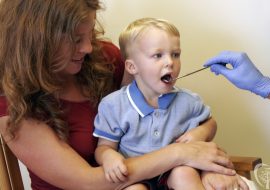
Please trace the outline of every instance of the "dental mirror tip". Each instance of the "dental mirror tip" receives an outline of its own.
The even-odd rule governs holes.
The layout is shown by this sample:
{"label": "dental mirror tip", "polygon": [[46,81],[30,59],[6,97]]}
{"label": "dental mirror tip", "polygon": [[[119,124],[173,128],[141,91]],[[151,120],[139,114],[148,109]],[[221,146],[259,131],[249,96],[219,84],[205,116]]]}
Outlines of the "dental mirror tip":
{"label": "dental mirror tip", "polygon": [[182,76],[179,76],[175,78],[173,78],[169,75],[164,75],[166,76],[162,77],[162,81],[166,83],[170,83],[177,80],[181,78],[183,78],[190,75],[194,74],[198,72],[206,69],[210,67],[208,66],[209,67],[204,67],[200,69],[194,71],[190,73],[186,74]]}

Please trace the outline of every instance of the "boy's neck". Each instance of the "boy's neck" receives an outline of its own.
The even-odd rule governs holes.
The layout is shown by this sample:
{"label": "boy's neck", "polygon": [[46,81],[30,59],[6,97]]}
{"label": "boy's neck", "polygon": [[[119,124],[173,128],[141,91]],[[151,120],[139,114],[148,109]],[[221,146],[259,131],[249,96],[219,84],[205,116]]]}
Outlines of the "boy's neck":
{"label": "boy's neck", "polygon": [[147,103],[148,104],[154,108],[158,108],[158,97],[151,98],[147,98],[144,96],[145,99]]}

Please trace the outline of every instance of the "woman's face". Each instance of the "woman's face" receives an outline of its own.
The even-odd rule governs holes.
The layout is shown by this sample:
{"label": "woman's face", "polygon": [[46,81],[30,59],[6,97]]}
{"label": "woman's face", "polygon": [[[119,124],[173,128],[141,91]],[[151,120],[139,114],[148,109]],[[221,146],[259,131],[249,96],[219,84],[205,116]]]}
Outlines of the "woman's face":
{"label": "woman's face", "polygon": [[[56,65],[57,65],[61,68],[59,72],[60,74],[67,75],[73,75],[77,73],[81,70],[82,65],[84,61],[84,58],[86,54],[90,54],[92,51],[92,46],[91,42],[92,38],[92,33],[94,28],[95,20],[95,16],[96,14],[93,10],[93,12],[89,14],[89,17],[79,24],[75,31],[75,43],[74,45],[68,37],[68,36],[64,34],[63,37],[62,41],[58,50],[56,54]],[[75,50],[73,52],[72,46],[73,48],[75,44],[75,46]]]}

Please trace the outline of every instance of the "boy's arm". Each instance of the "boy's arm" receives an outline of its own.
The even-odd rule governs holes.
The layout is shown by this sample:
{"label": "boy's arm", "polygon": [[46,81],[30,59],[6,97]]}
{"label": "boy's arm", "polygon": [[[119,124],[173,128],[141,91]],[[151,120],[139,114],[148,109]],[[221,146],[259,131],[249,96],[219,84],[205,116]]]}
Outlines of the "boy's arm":
{"label": "boy's arm", "polygon": [[206,142],[213,140],[214,137],[216,133],[217,127],[216,121],[211,117],[206,120],[207,121],[202,122],[199,126],[188,131],[184,134],[179,137],[176,141],[176,142],[180,142],[185,143],[193,141],[208,141]]}
{"label": "boy's arm", "polygon": [[98,145],[95,151],[95,158],[98,163],[98,164],[102,165],[104,170],[106,179],[110,181],[115,183],[120,182],[127,180],[126,176],[128,175],[128,171],[126,166],[124,162],[125,160],[124,156],[117,152],[118,144],[118,142],[113,142],[105,139],[99,138]]}

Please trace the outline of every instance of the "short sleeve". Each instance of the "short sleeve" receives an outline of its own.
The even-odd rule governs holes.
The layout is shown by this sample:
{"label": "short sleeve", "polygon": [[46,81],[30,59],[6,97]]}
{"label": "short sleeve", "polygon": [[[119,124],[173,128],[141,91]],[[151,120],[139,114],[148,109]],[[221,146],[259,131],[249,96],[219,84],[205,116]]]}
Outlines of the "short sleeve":
{"label": "short sleeve", "polygon": [[189,101],[191,102],[190,107],[191,112],[190,115],[191,116],[190,121],[189,129],[199,126],[200,124],[201,123],[205,121],[210,117],[211,117],[211,113],[210,108],[207,104],[206,106],[203,101],[199,95],[190,91],[185,90],[188,92],[192,99]]}
{"label": "short sleeve", "polygon": [[93,134],[96,137],[107,139],[107,140],[115,142],[119,142],[123,134],[123,132],[119,125],[119,122],[115,114],[113,107],[105,101],[101,101],[98,108],[98,113],[95,118],[94,125],[95,126]]}

